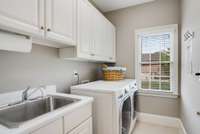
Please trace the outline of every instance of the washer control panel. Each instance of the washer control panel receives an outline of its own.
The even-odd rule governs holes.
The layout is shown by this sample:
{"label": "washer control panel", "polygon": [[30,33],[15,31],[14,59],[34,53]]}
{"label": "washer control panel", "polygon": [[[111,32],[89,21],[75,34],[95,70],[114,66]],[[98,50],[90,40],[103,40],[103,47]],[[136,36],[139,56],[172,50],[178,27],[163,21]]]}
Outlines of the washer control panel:
{"label": "washer control panel", "polygon": [[132,81],[134,82],[131,82],[128,84],[123,88],[122,89],[120,93],[119,93],[117,98],[120,99],[124,97],[124,96],[133,92],[137,91],[137,86],[136,81]]}

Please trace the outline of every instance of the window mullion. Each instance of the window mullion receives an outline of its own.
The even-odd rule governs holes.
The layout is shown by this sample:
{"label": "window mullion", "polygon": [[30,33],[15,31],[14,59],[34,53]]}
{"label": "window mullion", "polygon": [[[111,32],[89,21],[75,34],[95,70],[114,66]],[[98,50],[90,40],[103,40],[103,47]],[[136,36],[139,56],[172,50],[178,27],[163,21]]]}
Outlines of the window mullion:
{"label": "window mullion", "polygon": [[152,82],[152,76],[151,78],[152,71],[151,73],[152,68],[152,64],[151,60],[152,62],[151,56],[151,52],[149,57],[150,57],[149,61],[150,59],[150,65],[149,63],[150,67],[150,71],[149,78],[150,76],[149,85],[149,89],[151,89],[152,85],[151,86]]}
{"label": "window mullion", "polygon": [[159,90],[163,90],[161,88],[161,76],[162,76],[161,72],[162,74],[161,69],[161,61],[162,63],[161,58],[161,53],[160,51],[160,54],[159,63],[160,61],[159,66],[159,76],[160,74],[159,79]]}

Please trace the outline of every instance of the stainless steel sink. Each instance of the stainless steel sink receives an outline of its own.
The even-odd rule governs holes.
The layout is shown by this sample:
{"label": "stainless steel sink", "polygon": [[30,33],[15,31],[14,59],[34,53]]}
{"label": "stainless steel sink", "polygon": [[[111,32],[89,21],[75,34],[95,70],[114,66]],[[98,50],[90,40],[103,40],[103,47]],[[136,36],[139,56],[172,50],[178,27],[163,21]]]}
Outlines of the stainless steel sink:
{"label": "stainless steel sink", "polygon": [[50,112],[55,110],[73,103],[79,101],[76,99],[68,98],[64,97],[50,96],[47,97],[33,100],[31,100],[21,103],[11,106],[5,108],[0,110],[0,123],[5,126],[9,128],[14,128],[18,127],[23,123],[30,120],[42,115]]}

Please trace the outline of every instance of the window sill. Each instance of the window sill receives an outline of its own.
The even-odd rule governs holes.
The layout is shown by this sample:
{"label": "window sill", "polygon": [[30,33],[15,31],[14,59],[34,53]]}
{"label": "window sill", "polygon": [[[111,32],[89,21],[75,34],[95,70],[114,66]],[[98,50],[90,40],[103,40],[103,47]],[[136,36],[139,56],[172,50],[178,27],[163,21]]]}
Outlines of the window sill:
{"label": "window sill", "polygon": [[137,93],[137,95],[142,96],[150,96],[155,97],[170,98],[174,98],[175,99],[179,97],[179,95],[177,95],[171,92],[158,91],[148,90],[138,90]]}

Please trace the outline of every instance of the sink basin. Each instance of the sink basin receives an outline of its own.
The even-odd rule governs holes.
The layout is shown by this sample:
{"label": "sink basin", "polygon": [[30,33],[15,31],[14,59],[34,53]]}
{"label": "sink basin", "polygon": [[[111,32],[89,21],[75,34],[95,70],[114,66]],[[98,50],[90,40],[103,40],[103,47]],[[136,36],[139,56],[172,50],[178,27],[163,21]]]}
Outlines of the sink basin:
{"label": "sink basin", "polygon": [[51,112],[55,110],[73,103],[79,101],[76,99],[69,98],[63,97],[53,96],[49,96],[47,97],[30,101],[28,101],[12,106],[5,108],[0,110],[0,123],[9,128],[14,128],[18,127],[23,123],[30,120],[47,113]]}

